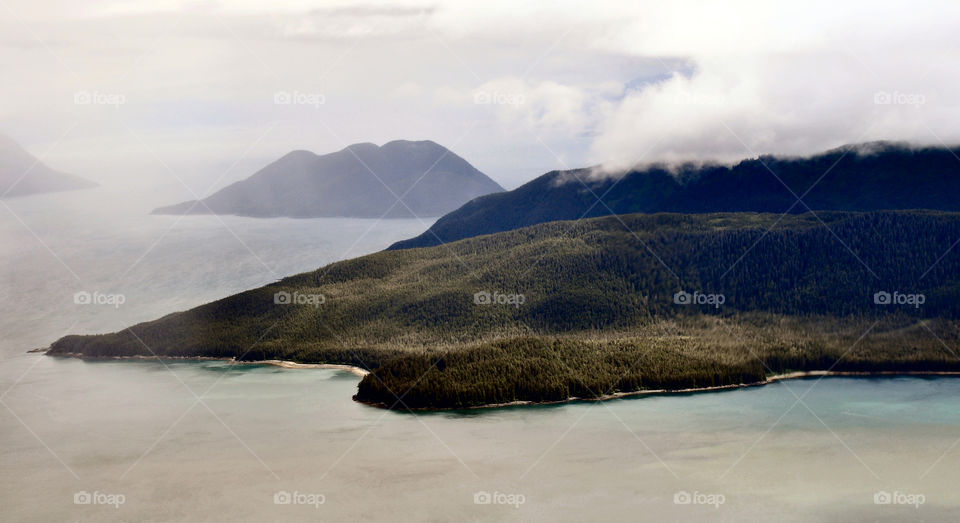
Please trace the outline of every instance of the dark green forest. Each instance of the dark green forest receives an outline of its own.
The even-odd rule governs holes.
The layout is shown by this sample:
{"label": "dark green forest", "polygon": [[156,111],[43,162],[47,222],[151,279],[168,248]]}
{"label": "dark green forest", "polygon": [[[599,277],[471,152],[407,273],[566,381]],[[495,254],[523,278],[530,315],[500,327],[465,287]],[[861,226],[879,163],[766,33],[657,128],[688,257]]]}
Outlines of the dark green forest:
{"label": "dark green forest", "polygon": [[960,193],[960,178],[956,174],[959,149],[942,147],[918,147],[886,142],[850,145],[808,157],[784,157],[766,156],[744,160],[732,166],[695,164],[666,166],[655,165],[620,173],[598,173],[589,168],[549,172],[512,191],[479,197],[439,219],[429,230],[414,238],[395,243],[391,249],[431,246],[484,234],[500,232],[556,220],[571,220],[615,214],[673,212],[687,213],[752,212],[801,214],[811,210],[864,211],[907,209],[929,209],[960,212],[960,201],[953,196]]}
{"label": "dark green forest", "polygon": [[[550,401],[648,389],[684,389],[762,381],[765,375],[793,370],[911,371],[960,370],[954,351],[958,340],[960,261],[948,253],[960,236],[960,214],[931,211],[793,213],[789,214],[724,213],[704,214],[637,214],[548,223],[429,248],[387,251],[341,262],[114,333],[64,337],[51,345],[50,353],[103,357],[121,356],[222,357],[248,361],[279,359],[308,363],[348,363],[374,371],[360,383],[358,399],[395,408],[451,408],[517,401]],[[706,303],[675,303],[679,291]],[[277,293],[289,293],[291,303],[276,303]],[[706,296],[723,296],[722,304],[707,302]],[[323,303],[309,303],[303,296],[320,296]]]}

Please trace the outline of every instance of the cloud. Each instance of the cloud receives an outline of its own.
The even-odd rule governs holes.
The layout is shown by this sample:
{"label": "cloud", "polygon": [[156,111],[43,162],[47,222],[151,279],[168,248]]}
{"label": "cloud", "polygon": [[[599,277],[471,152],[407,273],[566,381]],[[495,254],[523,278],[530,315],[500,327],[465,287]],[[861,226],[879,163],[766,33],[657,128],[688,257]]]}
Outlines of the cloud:
{"label": "cloud", "polygon": [[[41,151],[74,122],[81,122],[56,151],[74,151],[102,144],[97,165],[112,165],[121,151],[113,145],[133,131],[155,139],[161,155],[207,161],[233,159],[237,129],[250,130],[254,139],[272,128],[249,155],[267,159],[297,147],[326,152],[356,141],[384,142],[397,138],[429,138],[443,142],[507,186],[516,185],[548,170],[602,163],[619,170],[639,161],[732,160],[763,153],[805,154],[856,141],[885,139],[932,143],[958,141],[960,71],[953,67],[960,55],[956,29],[960,22],[957,2],[921,1],[776,3],[733,0],[727,2],[663,1],[616,2],[411,0],[407,1],[295,0],[279,6],[258,0],[90,0],[86,2],[7,0],[9,17],[0,12],[0,58],[13,81],[0,85],[0,113],[8,133]],[[124,94],[127,104],[117,109],[75,105],[73,96],[79,90]],[[323,106],[275,106],[273,94],[281,90],[324,94]],[[203,136],[202,150],[178,138]],[[114,176],[121,179],[132,170],[125,167]]]}
{"label": "cloud", "polygon": [[938,2],[831,3],[825,2],[804,3],[801,10],[777,4],[773,7],[742,1],[700,13],[690,9],[655,9],[595,42],[596,46],[628,53],[686,56],[693,68],[690,74],[678,74],[628,93],[604,123],[591,151],[592,159],[618,171],[638,163],[715,160],[730,161],[766,153],[806,154],[857,141],[889,139],[935,144],[960,141],[960,129],[954,124],[960,116],[955,86],[960,84],[960,71],[947,65],[959,58],[953,29],[960,20],[957,5]]}
{"label": "cloud", "polygon": [[[520,41],[546,45],[547,55],[563,55],[587,49],[596,56],[625,56],[660,62],[662,77],[635,83],[618,79],[624,96],[585,87],[593,79],[519,80],[525,76],[504,76],[477,87],[506,101],[522,98],[525,104],[499,103],[493,112],[504,127],[521,123],[559,135],[595,135],[584,163],[603,163],[615,171],[639,162],[732,161],[761,154],[810,154],[847,143],[874,140],[906,140],[924,145],[960,142],[960,129],[954,124],[960,117],[960,71],[950,65],[960,59],[960,47],[955,28],[960,24],[960,4],[949,1],[816,1],[791,3],[743,0],[716,2],[681,0],[672,2],[660,1],[574,3],[526,3],[514,10],[499,2],[444,4],[430,20],[439,31],[457,38],[490,40],[518,33]],[[589,56],[579,64],[586,69]]]}
{"label": "cloud", "polygon": [[408,98],[420,96],[423,92],[423,88],[418,83],[410,81],[406,81],[393,89],[390,93],[390,97],[395,98]]}
{"label": "cloud", "polygon": [[465,107],[473,106],[475,111],[493,114],[503,129],[513,129],[519,132],[540,135],[588,135],[599,122],[603,121],[613,102],[623,94],[623,85],[618,82],[572,84],[550,81],[530,82],[514,76],[491,79],[472,88],[458,88],[447,86],[435,90],[435,97],[441,103]]}

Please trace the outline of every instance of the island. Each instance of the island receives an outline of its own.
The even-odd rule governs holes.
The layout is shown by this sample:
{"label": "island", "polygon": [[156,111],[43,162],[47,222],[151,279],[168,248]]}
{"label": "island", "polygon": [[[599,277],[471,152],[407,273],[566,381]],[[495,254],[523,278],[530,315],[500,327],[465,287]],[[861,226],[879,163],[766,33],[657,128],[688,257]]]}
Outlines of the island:
{"label": "island", "polygon": [[12,197],[53,192],[77,190],[97,187],[96,183],[74,175],[61,172],[51,168],[30,153],[10,137],[0,134],[0,197]]}
{"label": "island", "polygon": [[51,344],[49,355],[87,357],[203,357],[353,365],[370,372],[359,383],[356,400],[392,409],[453,409],[532,402],[537,403],[614,397],[638,392],[704,390],[768,382],[770,377],[808,373],[951,373],[960,371],[956,350],[960,336],[960,257],[945,255],[960,235],[960,214],[926,209],[861,212],[823,211],[794,214],[754,213],[640,213],[547,223],[426,248],[391,250],[343,261],[113,333],[67,336]]}
{"label": "island", "polygon": [[322,155],[303,150],[290,152],[246,179],[232,184],[199,201],[190,201],[155,209],[152,214],[229,214],[254,217],[289,217],[300,218],[323,217],[392,218],[438,217],[479,196],[504,191],[501,186],[448,149],[432,141],[416,141],[396,140],[380,146],[370,143],[355,144],[333,153]]}

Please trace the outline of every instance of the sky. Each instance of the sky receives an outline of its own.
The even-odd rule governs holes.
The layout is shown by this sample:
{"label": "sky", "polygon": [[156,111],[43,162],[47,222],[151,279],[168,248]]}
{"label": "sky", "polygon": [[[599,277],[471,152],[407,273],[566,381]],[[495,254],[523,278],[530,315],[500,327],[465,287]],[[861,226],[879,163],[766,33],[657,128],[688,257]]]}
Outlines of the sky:
{"label": "sky", "polygon": [[509,189],[551,170],[602,164],[611,172],[653,162],[732,161],[764,154],[808,154],[855,142],[893,139],[935,145],[960,143],[960,35],[960,2],[914,1],[699,2],[435,1],[364,2],[360,1],[208,1],[0,0],[0,129],[55,168],[143,193],[158,205],[205,195],[247,175],[292,149],[332,152],[359,141],[381,144],[394,139],[431,139],[453,150]]}

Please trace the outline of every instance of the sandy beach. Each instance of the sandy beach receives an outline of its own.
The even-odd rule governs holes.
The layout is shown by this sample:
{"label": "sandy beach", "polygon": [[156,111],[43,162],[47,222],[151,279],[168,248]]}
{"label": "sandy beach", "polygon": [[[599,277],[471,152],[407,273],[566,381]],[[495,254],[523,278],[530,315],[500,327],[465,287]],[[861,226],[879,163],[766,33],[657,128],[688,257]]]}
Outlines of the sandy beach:
{"label": "sandy beach", "polygon": [[247,364],[267,364],[292,369],[330,369],[346,371],[362,378],[370,373],[368,370],[358,367],[344,364],[317,364],[299,363],[290,361],[278,360],[260,360],[262,361],[238,362],[234,361],[234,363]]}
{"label": "sandy beach", "polygon": [[[786,380],[836,376],[853,377],[892,376],[960,376],[960,372],[940,371],[887,371],[865,372],[815,370],[817,371],[800,371],[768,376],[764,381],[708,387],[671,390],[665,389],[656,389],[614,393],[591,398],[571,397],[564,400],[540,402],[528,401],[520,401],[455,408],[410,408],[402,405],[403,409],[420,411],[465,410],[540,405],[551,405],[575,402],[598,401],[605,401],[622,398],[646,395],[684,394],[719,391],[762,386]],[[370,374],[369,370],[345,364],[313,363],[301,363],[283,360],[238,361],[230,358],[190,357],[164,357],[163,360],[180,360],[223,361],[235,364],[248,365],[271,365],[289,369],[328,369],[345,371],[362,378]],[[54,354],[54,356],[88,359],[123,360],[160,360],[160,357],[143,355],[100,358],[93,358],[74,353]],[[354,397],[355,401],[379,408],[389,408],[388,404],[359,401]]]}
{"label": "sandy beach", "polygon": [[[271,365],[291,369],[329,369],[349,372],[361,378],[369,374],[368,370],[359,367],[343,364],[311,363],[302,363],[280,360],[239,361],[233,358],[197,357],[176,357],[166,356],[162,357],[143,355],[107,357],[92,357],[76,353],[59,353],[51,356],[95,360],[166,360],[189,361],[222,361],[240,365]],[[34,353],[41,351],[35,349],[27,352]]]}

